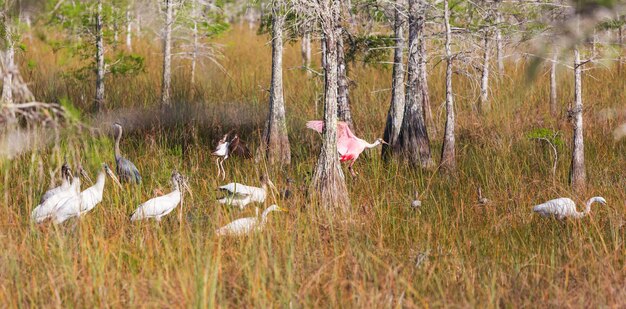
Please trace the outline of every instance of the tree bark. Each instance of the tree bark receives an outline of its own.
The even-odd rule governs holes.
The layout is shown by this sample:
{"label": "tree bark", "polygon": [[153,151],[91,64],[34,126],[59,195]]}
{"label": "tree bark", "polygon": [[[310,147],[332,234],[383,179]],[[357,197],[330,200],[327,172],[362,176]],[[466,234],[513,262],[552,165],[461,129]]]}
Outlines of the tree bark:
{"label": "tree bark", "polygon": [[619,46],[618,53],[619,51],[618,62],[618,73],[621,74],[623,58],[624,48],[624,37],[623,32],[624,26],[620,26],[618,30],[618,40]]}
{"label": "tree bark", "polygon": [[198,39],[198,33],[197,20],[198,19],[194,18],[193,23],[192,37],[193,43],[193,47],[191,63],[191,84],[195,86],[195,80],[196,66],[199,48]]}
{"label": "tree bark", "polygon": [[456,171],[455,140],[455,121],[454,100],[452,86],[452,68],[453,62],[450,44],[451,44],[450,14],[448,4],[448,0],[444,0],[444,19],[446,35],[445,45],[446,65],[446,120],[444,138],[442,149],[442,153],[440,165],[441,170],[445,172],[452,172]]}
{"label": "tree bark", "polygon": [[301,42],[301,46],[302,64],[305,70],[307,75],[309,76],[311,75],[311,71],[309,70],[311,62],[311,33],[308,29],[302,36]]}
{"label": "tree bark", "polygon": [[272,13],[272,73],[271,80],[269,110],[262,141],[262,146],[259,150],[265,152],[264,154],[270,164],[290,164],[291,156],[285,116],[285,107],[283,93],[282,60],[283,56],[283,29],[285,20],[285,16],[280,11],[282,7],[281,1],[277,1],[277,3],[273,4]]}
{"label": "tree bark", "polygon": [[502,22],[501,13],[497,11],[496,16],[496,23],[495,34],[497,58],[498,73],[501,77],[504,73],[504,64],[503,57],[504,59],[503,49],[502,34],[500,29],[500,25]]}
{"label": "tree bark", "polygon": [[483,56],[483,62],[481,80],[481,90],[479,104],[479,112],[482,113],[488,112],[491,108],[490,103],[488,96],[489,92],[489,81],[490,59],[490,44],[489,31],[486,31],[484,35],[483,44],[484,53]]}
{"label": "tree bark", "polygon": [[418,166],[427,168],[432,166],[432,161],[428,133],[424,122],[423,101],[423,93],[420,85],[419,66],[419,38],[422,34],[424,23],[424,14],[425,6],[423,0],[409,0],[409,48],[408,69],[405,107],[403,119],[398,141],[398,152],[411,163],[412,166]]}
{"label": "tree bark", "polygon": [[345,178],[338,159],[337,146],[337,45],[337,39],[341,34],[341,26],[339,22],[340,6],[339,0],[319,1],[321,9],[320,15],[322,30],[325,36],[326,50],[325,85],[324,114],[324,126],[322,135],[323,143],[312,178],[310,192],[322,207],[333,210],[350,211],[350,201],[345,182]]}
{"label": "tree bark", "polygon": [[550,112],[552,116],[556,116],[558,112],[557,93],[557,78],[556,74],[558,58],[558,51],[556,47],[553,50],[553,56],[550,69]]}
{"label": "tree bark", "polygon": [[325,37],[325,35],[322,35],[322,38],[320,43],[321,47],[321,65],[324,70],[326,69],[327,65],[327,45]]}
{"label": "tree bark", "polygon": [[343,121],[347,123],[351,129],[354,129],[352,116],[351,115],[349,95],[349,88],[345,58],[344,46],[343,37],[340,32],[340,34],[337,38],[337,59],[338,95],[338,114],[339,120]]}
{"label": "tree bark", "polygon": [[96,62],[97,66],[96,79],[96,86],[95,103],[94,110],[98,112],[104,109],[105,105],[105,86],[104,82],[105,76],[105,69],[104,51],[103,32],[102,9],[102,2],[103,1],[99,0],[97,5],[96,22]]}
{"label": "tree bark", "polygon": [[171,36],[173,20],[173,7],[172,0],[165,0],[166,4],[166,19],[164,31],[163,54],[163,68],[162,83],[161,106],[167,106],[171,105],[171,40]]}
{"label": "tree bark", "polygon": [[397,146],[397,141],[402,124],[405,106],[404,70],[403,59],[403,55],[405,44],[404,33],[406,25],[406,21],[401,11],[405,6],[405,0],[396,0],[395,4],[394,33],[396,44],[394,48],[394,61],[392,75],[392,95],[390,107],[387,115],[387,119],[384,132],[383,139],[389,143],[389,145],[383,144],[381,152],[383,158],[388,158],[393,148]]}
{"label": "tree bark", "polygon": [[126,13],[126,47],[128,51],[132,51],[132,26],[131,11],[130,7],[128,7]]}
{"label": "tree bark", "polygon": [[574,79],[575,83],[574,88],[574,97],[575,103],[572,111],[574,123],[573,148],[570,178],[572,188],[577,192],[584,190],[586,182],[586,175],[584,157],[583,119],[582,83],[582,69],[578,47],[574,47]]}
{"label": "tree bark", "polygon": [[428,131],[436,136],[437,132],[437,128],[434,122],[432,114],[430,98],[429,93],[428,80],[427,63],[428,57],[426,45],[426,37],[422,35],[419,41],[419,54],[420,64],[419,68],[420,74],[420,85],[422,90],[423,108],[424,112],[424,116],[427,126]]}

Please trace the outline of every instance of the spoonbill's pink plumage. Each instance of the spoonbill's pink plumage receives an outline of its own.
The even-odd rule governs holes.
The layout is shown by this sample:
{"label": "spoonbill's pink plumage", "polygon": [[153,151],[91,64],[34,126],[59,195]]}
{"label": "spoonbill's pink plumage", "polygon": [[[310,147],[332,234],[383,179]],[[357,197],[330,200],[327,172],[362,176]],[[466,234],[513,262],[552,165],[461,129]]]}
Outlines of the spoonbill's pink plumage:
{"label": "spoonbill's pink plumage", "polygon": [[[337,123],[337,150],[340,156],[340,161],[343,162],[350,161],[348,168],[353,176],[357,176],[352,167],[352,166],[361,153],[367,148],[372,148],[382,144],[388,144],[379,137],[375,142],[370,144],[366,141],[355,136],[353,132],[350,129],[347,123],[341,121]],[[324,125],[322,120],[313,120],[307,122],[306,125],[308,128],[316,131],[322,133]]]}

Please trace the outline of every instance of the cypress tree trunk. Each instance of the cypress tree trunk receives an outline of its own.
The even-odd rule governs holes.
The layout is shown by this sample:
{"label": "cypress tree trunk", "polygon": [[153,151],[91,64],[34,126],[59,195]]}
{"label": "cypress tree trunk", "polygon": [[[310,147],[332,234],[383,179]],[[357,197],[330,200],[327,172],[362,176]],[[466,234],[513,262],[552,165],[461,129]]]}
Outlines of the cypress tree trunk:
{"label": "cypress tree trunk", "polygon": [[424,12],[425,8],[423,0],[409,0],[409,48],[408,69],[405,108],[401,129],[398,139],[398,152],[410,162],[412,166],[431,167],[432,163],[429,141],[428,135],[424,120],[422,89],[420,85],[419,68],[419,38],[422,34],[424,22]]}
{"label": "cypress tree trunk", "polygon": [[105,74],[104,46],[103,40],[102,7],[102,2],[103,1],[99,0],[97,5],[96,26],[96,60],[97,66],[95,104],[94,108],[96,112],[98,112],[104,109],[105,99],[105,86],[104,82]]}
{"label": "cypress tree trunk", "polygon": [[302,64],[305,69],[307,75],[309,76],[311,75],[311,71],[309,70],[311,62],[311,35],[310,31],[306,30],[306,31],[302,36],[301,42],[301,46]]}
{"label": "cypress tree trunk", "polygon": [[491,106],[488,98],[489,88],[489,81],[490,59],[490,42],[489,33],[487,30],[484,35],[483,48],[484,48],[483,61],[481,80],[481,90],[479,104],[479,112],[484,113],[490,110]]}
{"label": "cypress tree trunk", "polygon": [[339,120],[343,121],[347,123],[352,130],[353,128],[353,120],[351,114],[349,96],[349,89],[346,66],[345,57],[343,38],[341,34],[337,37],[337,62],[338,94],[338,114]]}
{"label": "cypress tree trunk", "polygon": [[198,33],[197,22],[196,18],[194,18],[193,23],[193,28],[192,32],[193,40],[193,47],[191,63],[191,84],[195,86],[195,77],[196,69],[197,57],[199,48],[198,41]]}
{"label": "cypress tree trunk", "polygon": [[258,150],[263,151],[270,164],[290,164],[291,157],[285,117],[285,107],[283,93],[282,61],[283,55],[283,28],[285,20],[285,16],[280,11],[282,7],[281,0],[273,5],[272,12],[272,72],[270,94],[269,110],[262,141],[262,146]]}
{"label": "cypress tree trunk", "polygon": [[389,143],[389,145],[382,144],[382,154],[383,158],[388,158],[391,151],[396,145],[402,123],[405,105],[404,76],[403,55],[405,44],[404,33],[406,21],[401,10],[405,5],[405,0],[396,0],[395,5],[394,34],[396,42],[394,49],[394,61],[392,75],[392,95],[390,107],[387,116],[383,139]]}
{"label": "cypress tree trunk", "polygon": [[161,105],[166,106],[171,105],[171,36],[173,20],[173,7],[172,0],[165,0],[166,4],[166,22],[164,30],[163,55],[163,67],[162,84]]}
{"label": "cypress tree trunk", "polygon": [[584,157],[583,121],[582,83],[582,69],[578,47],[574,47],[574,97],[575,103],[572,111],[574,119],[573,151],[572,158],[570,179],[572,188],[577,192],[584,190],[586,182],[586,175]]}
{"label": "cypress tree trunk", "polygon": [[128,51],[132,51],[132,22],[131,18],[130,7],[128,7],[126,13],[126,47]]}
{"label": "cypress tree trunk", "polygon": [[435,135],[437,132],[437,128],[434,122],[432,114],[431,105],[429,94],[427,64],[428,54],[427,56],[426,40],[425,36],[422,35],[419,41],[420,64],[419,68],[420,74],[420,85],[422,90],[422,94],[424,115],[425,120],[427,124],[428,131]]}
{"label": "cypress tree trunk", "polygon": [[500,76],[504,74],[504,65],[503,60],[504,56],[503,53],[503,49],[502,34],[500,29],[500,25],[502,21],[501,13],[497,11],[496,16],[496,24],[495,32],[497,59],[498,72]]}
{"label": "cypress tree trunk", "polygon": [[448,4],[448,0],[444,0],[444,19],[446,35],[445,47],[446,61],[446,120],[442,153],[440,165],[441,170],[445,172],[452,172],[456,171],[455,142],[455,119],[454,102],[452,86],[452,56],[450,44],[451,42],[450,15]]}
{"label": "cypress tree trunk", "polygon": [[323,142],[311,182],[311,191],[322,207],[346,211],[350,210],[350,202],[343,173],[338,159],[337,148],[337,69],[337,39],[341,34],[341,26],[339,22],[339,0],[322,1],[320,15],[322,30],[325,36],[326,50],[325,85],[324,116],[324,127],[322,135]]}
{"label": "cypress tree trunk", "polygon": [[551,64],[550,73],[550,111],[552,116],[556,116],[558,112],[557,93],[557,80],[556,75],[558,56],[558,52],[556,46],[553,51],[553,56]]}

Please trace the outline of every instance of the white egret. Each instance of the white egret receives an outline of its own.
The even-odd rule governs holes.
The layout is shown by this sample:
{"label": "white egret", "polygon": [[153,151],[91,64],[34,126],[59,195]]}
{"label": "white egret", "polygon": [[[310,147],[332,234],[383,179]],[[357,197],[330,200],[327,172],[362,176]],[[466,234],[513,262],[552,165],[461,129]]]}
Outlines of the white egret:
{"label": "white egret", "polygon": [[103,164],[102,171],[98,174],[97,179],[95,184],[81,192],[79,196],[74,196],[58,206],[54,212],[54,223],[59,224],[71,218],[80,216],[90,211],[98,204],[102,201],[103,193],[105,184],[105,180],[107,175],[112,178],[113,182],[121,188],[122,186],[107,164]]}
{"label": "white egret", "polygon": [[71,170],[67,164],[68,163],[64,163],[61,168],[62,181],[61,185],[48,190],[44,194],[41,198],[40,200],[40,204],[42,204],[49,198],[60,192],[67,190],[70,186],[71,185],[72,175]]}
{"label": "white egret", "polygon": [[161,219],[175,209],[181,201],[182,197],[181,189],[186,189],[191,196],[192,193],[182,175],[175,171],[174,171],[171,178],[173,189],[171,193],[148,200],[139,206],[132,215],[131,220],[132,221],[154,218],[157,221],[161,221]]}
{"label": "white egret", "polygon": [[223,162],[228,158],[229,154],[229,148],[228,133],[223,136],[223,137],[218,143],[215,149],[212,153],[212,155],[217,156],[216,163],[218,171],[218,178],[223,175],[222,179],[225,179],[226,173],[223,166]]}
{"label": "white egret", "polygon": [[265,209],[262,214],[260,220],[258,214],[258,207],[257,209],[257,213],[255,217],[250,217],[238,219],[220,228],[215,231],[216,235],[221,236],[239,236],[247,234],[254,231],[258,231],[262,229],[266,223],[268,214],[273,211],[282,211],[287,212],[287,210],[280,207],[276,205],[272,205]]}
{"label": "white egret", "polygon": [[267,187],[276,188],[270,179],[266,176],[262,176],[260,179],[261,183],[261,188],[244,185],[239,183],[231,183],[219,187],[219,190],[226,192],[226,196],[218,200],[219,203],[233,206],[237,206],[242,210],[247,204],[255,202],[264,203],[267,195]]}
{"label": "white egret", "polygon": [[590,213],[591,209],[591,205],[596,202],[605,205],[607,201],[602,197],[593,197],[587,201],[585,209],[583,212],[578,212],[576,209],[576,204],[572,199],[568,198],[560,198],[551,200],[533,207],[533,211],[545,217],[553,216],[560,220],[564,219],[566,217],[581,218],[585,216]]}
{"label": "white egret", "polygon": [[69,188],[56,194],[49,198],[43,203],[39,205],[32,210],[31,217],[34,222],[40,223],[53,216],[58,207],[62,205],[69,200],[76,197],[80,197],[80,186],[81,184],[80,177],[74,177],[72,182]]}

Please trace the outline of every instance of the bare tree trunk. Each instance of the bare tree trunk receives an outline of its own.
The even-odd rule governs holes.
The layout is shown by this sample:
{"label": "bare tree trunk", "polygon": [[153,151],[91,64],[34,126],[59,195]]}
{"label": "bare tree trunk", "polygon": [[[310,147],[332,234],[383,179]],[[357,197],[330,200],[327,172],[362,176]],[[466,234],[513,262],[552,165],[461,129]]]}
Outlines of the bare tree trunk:
{"label": "bare tree trunk", "polygon": [[556,74],[558,58],[558,51],[556,47],[553,50],[553,56],[551,64],[550,73],[550,109],[551,115],[556,116],[558,112],[557,93],[557,79]]}
{"label": "bare tree trunk", "polygon": [[273,4],[272,13],[272,72],[270,92],[269,112],[265,127],[262,145],[259,149],[267,159],[270,164],[290,164],[291,156],[285,116],[285,107],[283,93],[282,60],[283,56],[283,30],[285,18],[280,11],[282,4],[280,0]]}
{"label": "bare tree trunk", "polygon": [[622,67],[623,58],[624,48],[624,37],[623,32],[624,26],[620,26],[618,30],[618,39],[619,47],[618,52],[619,50],[618,63],[618,74],[621,73]]}
{"label": "bare tree trunk", "polygon": [[132,22],[131,18],[130,7],[128,7],[126,13],[126,47],[128,51],[132,51]]}
{"label": "bare tree trunk", "polygon": [[383,158],[388,158],[393,148],[397,146],[397,141],[402,124],[405,106],[404,76],[403,55],[405,44],[404,33],[406,25],[406,21],[401,11],[405,6],[405,0],[396,0],[395,7],[394,33],[396,44],[394,48],[394,60],[392,76],[392,95],[390,107],[387,116],[383,139],[389,143],[389,145],[382,144],[382,154]]}
{"label": "bare tree trunk", "polygon": [[448,0],[444,0],[444,19],[446,34],[445,48],[446,62],[446,120],[444,137],[440,167],[442,171],[451,172],[456,171],[455,140],[455,121],[454,100],[452,86],[452,68],[453,62],[450,44],[451,44],[450,14],[448,4]]}
{"label": "bare tree trunk", "polygon": [[586,175],[584,157],[583,119],[582,83],[582,69],[578,47],[574,47],[574,77],[575,81],[574,90],[574,95],[575,103],[572,112],[574,119],[574,138],[571,170],[571,187],[577,192],[584,190],[586,182]]}
{"label": "bare tree trunk", "polygon": [[166,4],[166,22],[164,31],[163,64],[162,90],[161,99],[161,104],[168,107],[171,103],[171,36],[173,20],[173,7],[172,0],[165,0]]}
{"label": "bare tree trunk", "polygon": [[337,38],[341,35],[340,14],[340,4],[339,0],[320,1],[321,7],[320,17],[326,43],[325,91],[324,110],[324,127],[322,135],[323,142],[311,183],[311,191],[321,205],[329,209],[340,209],[347,212],[350,208],[350,201],[346,186],[343,172],[339,163],[337,151],[337,65]]}
{"label": "bare tree trunk", "polygon": [[305,30],[307,31],[302,35],[301,44],[301,52],[303,64],[303,66],[305,70],[307,75],[309,76],[311,75],[311,71],[309,70],[311,62],[311,33],[309,30]]}
{"label": "bare tree trunk", "polygon": [[198,53],[199,49],[198,38],[198,33],[197,20],[198,19],[194,18],[193,23],[193,28],[192,32],[193,40],[193,47],[191,63],[191,84],[195,86],[195,80],[196,66]]}
{"label": "bare tree trunk", "polygon": [[437,132],[437,128],[434,122],[432,114],[428,83],[428,79],[427,64],[428,58],[426,44],[426,37],[422,35],[419,41],[419,54],[420,64],[419,68],[420,76],[420,84],[422,93],[424,116],[427,126],[428,131],[436,136]]}
{"label": "bare tree trunk", "polygon": [[483,62],[481,80],[481,90],[479,104],[479,112],[484,113],[490,110],[491,106],[488,98],[489,88],[490,51],[490,44],[489,31],[486,31],[484,35],[484,40],[483,49],[484,47]]}
{"label": "bare tree trunk", "polygon": [[409,0],[409,50],[407,82],[405,107],[403,121],[398,139],[399,153],[407,159],[408,159],[412,166],[431,167],[432,161],[428,133],[424,122],[423,101],[423,96],[422,89],[420,85],[419,66],[419,38],[422,34],[424,23],[424,16],[425,6],[423,0]]}
{"label": "bare tree trunk", "polygon": [[337,39],[337,60],[338,70],[337,74],[338,78],[338,114],[339,120],[346,122],[352,130],[354,128],[353,124],[353,120],[351,115],[349,95],[349,87],[348,82],[343,39],[341,33]]}
{"label": "bare tree trunk", "polygon": [[96,59],[97,67],[96,84],[95,105],[94,110],[98,112],[104,109],[105,101],[105,86],[104,82],[105,74],[104,46],[103,37],[102,10],[102,1],[100,0],[98,2],[96,20]]}
{"label": "bare tree trunk", "polygon": [[4,62],[3,82],[2,95],[2,102],[6,104],[12,104],[14,100],[13,97],[13,73],[16,68],[14,59],[15,51],[13,38],[11,36],[11,30],[6,29],[5,32],[6,49],[3,56],[4,56],[3,62]]}
{"label": "bare tree trunk", "polygon": [[326,69],[327,65],[327,46],[326,42],[325,35],[322,35],[321,44],[320,42],[321,48],[321,65],[324,70]]}
{"label": "bare tree trunk", "polygon": [[497,58],[498,72],[498,73],[501,77],[504,73],[504,66],[503,57],[504,59],[503,50],[502,34],[501,32],[500,25],[502,21],[501,18],[501,13],[497,11],[496,16],[496,23],[495,34]]}

